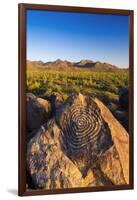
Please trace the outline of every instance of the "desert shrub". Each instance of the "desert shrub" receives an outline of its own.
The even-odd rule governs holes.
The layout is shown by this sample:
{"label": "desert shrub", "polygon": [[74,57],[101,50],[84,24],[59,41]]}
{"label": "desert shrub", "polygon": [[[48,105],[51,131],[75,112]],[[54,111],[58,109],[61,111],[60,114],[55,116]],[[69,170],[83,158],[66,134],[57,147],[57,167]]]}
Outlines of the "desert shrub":
{"label": "desert shrub", "polygon": [[35,82],[30,84],[29,89],[32,90],[38,89],[40,87],[40,83],[35,81]]}
{"label": "desert shrub", "polygon": [[44,96],[50,96],[53,92],[51,88],[48,89],[48,90],[44,92]]}
{"label": "desert shrub", "polygon": [[112,72],[95,72],[88,70],[84,70],[78,69],[80,70],[73,69],[68,71],[66,70],[44,69],[28,69],[27,72],[27,91],[32,92],[35,94],[48,96],[52,94],[54,92],[61,92],[65,99],[70,95],[73,93],[77,93],[80,92],[84,94],[85,95],[96,96],[101,99],[101,100],[107,104],[117,99],[117,97],[119,89],[124,87],[128,85],[129,78],[128,75],[128,71]]}

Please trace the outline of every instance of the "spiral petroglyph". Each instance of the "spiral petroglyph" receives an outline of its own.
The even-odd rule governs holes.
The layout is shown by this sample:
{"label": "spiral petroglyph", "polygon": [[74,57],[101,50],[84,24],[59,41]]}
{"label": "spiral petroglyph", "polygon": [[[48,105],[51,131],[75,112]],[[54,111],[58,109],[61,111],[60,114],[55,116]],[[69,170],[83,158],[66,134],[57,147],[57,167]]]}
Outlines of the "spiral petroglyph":
{"label": "spiral petroglyph", "polygon": [[76,151],[80,150],[85,147],[89,144],[95,147],[95,144],[97,147],[97,142],[103,132],[106,131],[104,124],[104,122],[101,116],[100,110],[97,106],[93,99],[88,97],[84,97],[83,95],[79,94],[80,95],[76,96],[70,100],[67,101],[72,105],[70,106],[66,106],[67,111],[62,114],[64,115],[60,117],[61,119],[60,121],[57,119],[59,122],[64,135],[65,141],[67,143],[67,147],[72,151]]}
{"label": "spiral petroglyph", "polygon": [[90,142],[93,142],[98,139],[97,138],[101,128],[101,121],[102,121],[98,113],[98,110],[94,109],[91,107],[87,108],[86,106],[82,106],[81,104],[76,104],[78,105],[73,104],[71,109],[70,116],[66,116],[67,120],[66,118],[67,124],[65,128],[64,126],[64,132],[69,139],[68,141],[70,146],[75,149],[75,148],[77,149],[81,148],[86,145]]}

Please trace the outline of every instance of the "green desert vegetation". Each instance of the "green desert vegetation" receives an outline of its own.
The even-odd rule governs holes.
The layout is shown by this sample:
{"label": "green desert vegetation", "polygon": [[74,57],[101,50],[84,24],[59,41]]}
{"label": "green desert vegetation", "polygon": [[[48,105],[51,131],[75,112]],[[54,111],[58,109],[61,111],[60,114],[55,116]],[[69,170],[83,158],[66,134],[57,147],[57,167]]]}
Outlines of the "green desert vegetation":
{"label": "green desert vegetation", "polygon": [[85,95],[89,95],[95,97],[95,96],[102,100],[106,105],[110,103],[111,102],[115,102],[118,98],[118,94],[120,89],[126,86],[128,86],[128,70],[110,71],[92,71],[88,69],[71,69],[69,68],[68,70],[64,69],[59,69],[41,68],[37,68],[33,67],[35,68],[27,68],[27,92],[31,92],[34,94],[42,97],[45,98],[49,96],[55,92],[61,93],[65,100],[69,95],[73,94],[71,93],[76,93],[80,92]]}

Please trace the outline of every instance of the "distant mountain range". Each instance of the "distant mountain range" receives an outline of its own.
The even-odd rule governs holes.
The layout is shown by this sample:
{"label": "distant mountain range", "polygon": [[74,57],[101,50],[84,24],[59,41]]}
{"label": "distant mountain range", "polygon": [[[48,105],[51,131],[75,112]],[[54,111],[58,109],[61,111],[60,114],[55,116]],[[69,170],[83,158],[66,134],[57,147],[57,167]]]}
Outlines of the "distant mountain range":
{"label": "distant mountain range", "polygon": [[95,71],[114,71],[123,70],[127,70],[127,68],[120,68],[117,66],[107,63],[101,62],[99,61],[95,62],[91,60],[82,60],[78,62],[71,62],[66,60],[56,59],[58,60],[48,62],[36,61],[27,61],[27,66],[28,68],[32,68],[36,67],[37,68],[53,68],[66,70],[69,69],[87,69]]}

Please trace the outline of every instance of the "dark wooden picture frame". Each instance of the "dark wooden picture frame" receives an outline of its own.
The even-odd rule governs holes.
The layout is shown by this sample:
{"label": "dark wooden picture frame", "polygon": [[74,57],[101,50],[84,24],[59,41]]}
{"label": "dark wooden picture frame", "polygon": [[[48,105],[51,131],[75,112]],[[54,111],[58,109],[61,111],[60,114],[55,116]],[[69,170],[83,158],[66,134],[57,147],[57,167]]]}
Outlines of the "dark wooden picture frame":
{"label": "dark wooden picture frame", "polygon": [[[19,132],[18,149],[19,153],[18,177],[19,178],[18,183],[18,193],[20,196],[37,195],[53,194],[64,193],[89,192],[96,191],[105,191],[118,190],[133,189],[134,185],[134,165],[133,160],[134,162],[133,155],[134,146],[133,125],[134,120],[133,115],[133,104],[134,106],[133,97],[134,90],[133,83],[133,69],[134,63],[133,59],[134,51],[134,36],[133,32],[134,24],[134,15],[133,10],[106,9],[100,8],[75,7],[65,6],[56,6],[36,4],[19,4],[18,9],[19,7],[19,17],[18,21],[19,33],[19,41],[18,39],[19,47],[19,58],[18,56],[19,66]],[[124,185],[108,186],[85,187],[79,188],[60,189],[46,190],[27,190],[26,187],[26,44],[26,11],[29,10],[38,10],[61,11],[65,12],[86,13],[94,13],[120,15],[128,15],[130,23],[129,28],[130,26],[129,35],[129,137],[130,135],[129,144],[129,184]]]}

